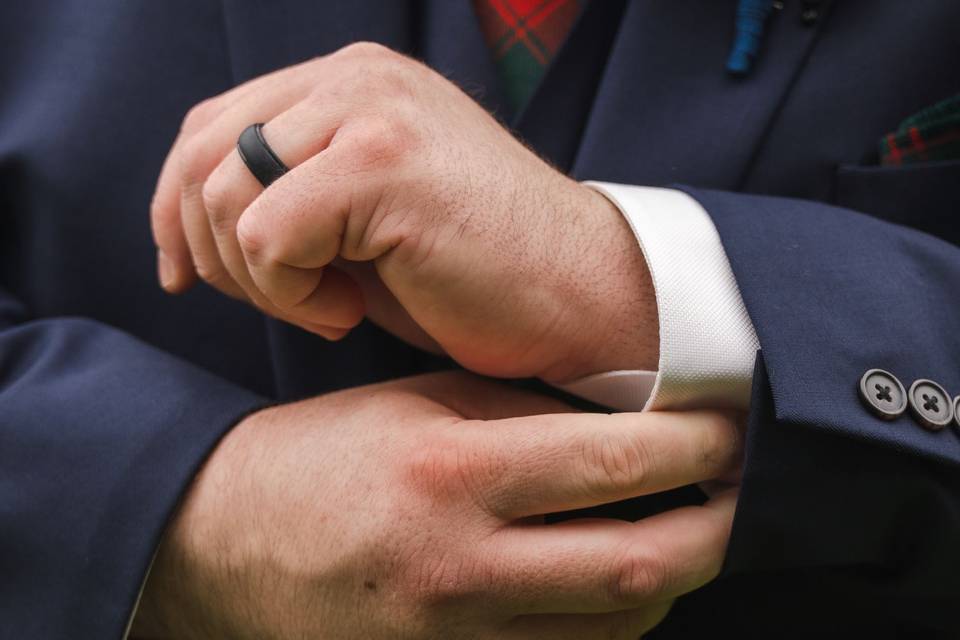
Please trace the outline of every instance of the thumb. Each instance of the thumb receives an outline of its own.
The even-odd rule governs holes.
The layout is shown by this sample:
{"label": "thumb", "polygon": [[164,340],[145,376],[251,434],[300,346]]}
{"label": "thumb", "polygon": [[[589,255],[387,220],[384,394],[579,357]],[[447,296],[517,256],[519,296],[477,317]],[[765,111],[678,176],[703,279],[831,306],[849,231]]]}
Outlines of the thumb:
{"label": "thumb", "polygon": [[438,355],[446,355],[442,347],[421,327],[413,319],[396,297],[386,286],[380,277],[373,262],[353,262],[337,258],[332,264],[338,269],[349,275],[360,288],[365,303],[366,315],[372,322],[406,342],[425,351]]}

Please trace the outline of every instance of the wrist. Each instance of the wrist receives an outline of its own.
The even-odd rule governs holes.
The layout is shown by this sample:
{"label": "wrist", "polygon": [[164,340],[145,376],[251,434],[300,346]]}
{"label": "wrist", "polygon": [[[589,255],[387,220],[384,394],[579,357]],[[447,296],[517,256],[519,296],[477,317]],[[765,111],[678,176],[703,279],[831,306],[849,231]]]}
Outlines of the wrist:
{"label": "wrist", "polygon": [[234,599],[224,590],[232,584],[221,575],[231,564],[224,552],[239,548],[230,536],[235,532],[234,497],[239,478],[236,471],[245,467],[249,458],[249,433],[270,409],[252,414],[234,427],[217,446],[192,482],[170,522],[158,547],[131,629],[131,636],[141,638],[180,637],[199,633],[203,637],[244,637],[227,623],[228,604]]}
{"label": "wrist", "polygon": [[568,308],[558,344],[563,344],[563,358],[541,376],[549,382],[564,383],[597,373],[616,370],[657,370],[659,357],[659,320],[654,286],[642,251],[626,219],[612,202],[599,192],[582,184],[574,183],[577,195],[572,199],[576,211],[571,214],[572,233],[567,229],[564,235],[568,249],[561,270],[565,284],[561,294]]}

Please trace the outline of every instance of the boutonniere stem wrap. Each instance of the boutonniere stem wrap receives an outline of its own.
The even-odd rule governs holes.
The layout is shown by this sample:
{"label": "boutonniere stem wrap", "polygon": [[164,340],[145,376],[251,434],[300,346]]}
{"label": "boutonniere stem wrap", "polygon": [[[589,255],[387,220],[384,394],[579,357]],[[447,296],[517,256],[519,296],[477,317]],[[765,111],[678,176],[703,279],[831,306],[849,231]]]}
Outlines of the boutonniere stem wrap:
{"label": "boutonniere stem wrap", "polygon": [[[755,61],[759,56],[766,24],[774,10],[782,10],[784,5],[783,0],[740,0],[737,7],[734,41],[725,67],[730,74],[743,77],[749,73]],[[800,5],[800,23],[808,27],[815,25],[822,15],[826,4],[823,0],[801,0]]]}
{"label": "boutonniere stem wrap", "polygon": [[726,64],[727,72],[737,76],[744,76],[749,72],[759,52],[766,22],[770,15],[774,11],[775,0],[740,0],[737,9],[734,42]]}

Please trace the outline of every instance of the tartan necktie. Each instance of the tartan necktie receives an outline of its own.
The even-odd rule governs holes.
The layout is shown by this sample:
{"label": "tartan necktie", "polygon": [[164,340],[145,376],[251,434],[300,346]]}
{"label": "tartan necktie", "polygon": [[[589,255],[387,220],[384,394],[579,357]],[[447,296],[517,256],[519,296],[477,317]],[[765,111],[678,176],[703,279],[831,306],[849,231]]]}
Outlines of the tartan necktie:
{"label": "tartan necktie", "polygon": [[493,55],[506,99],[515,112],[524,105],[536,88],[545,70],[575,24],[585,0],[472,0],[483,35]]}

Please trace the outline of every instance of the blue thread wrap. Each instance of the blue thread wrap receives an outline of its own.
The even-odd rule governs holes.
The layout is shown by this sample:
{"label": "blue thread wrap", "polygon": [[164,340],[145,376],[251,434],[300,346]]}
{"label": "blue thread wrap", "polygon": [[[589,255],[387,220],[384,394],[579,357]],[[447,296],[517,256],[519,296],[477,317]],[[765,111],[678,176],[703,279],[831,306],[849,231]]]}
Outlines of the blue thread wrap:
{"label": "blue thread wrap", "polygon": [[735,28],[735,39],[726,64],[727,71],[735,75],[742,76],[748,73],[758,55],[766,21],[773,10],[775,0],[740,0],[737,9]]}

